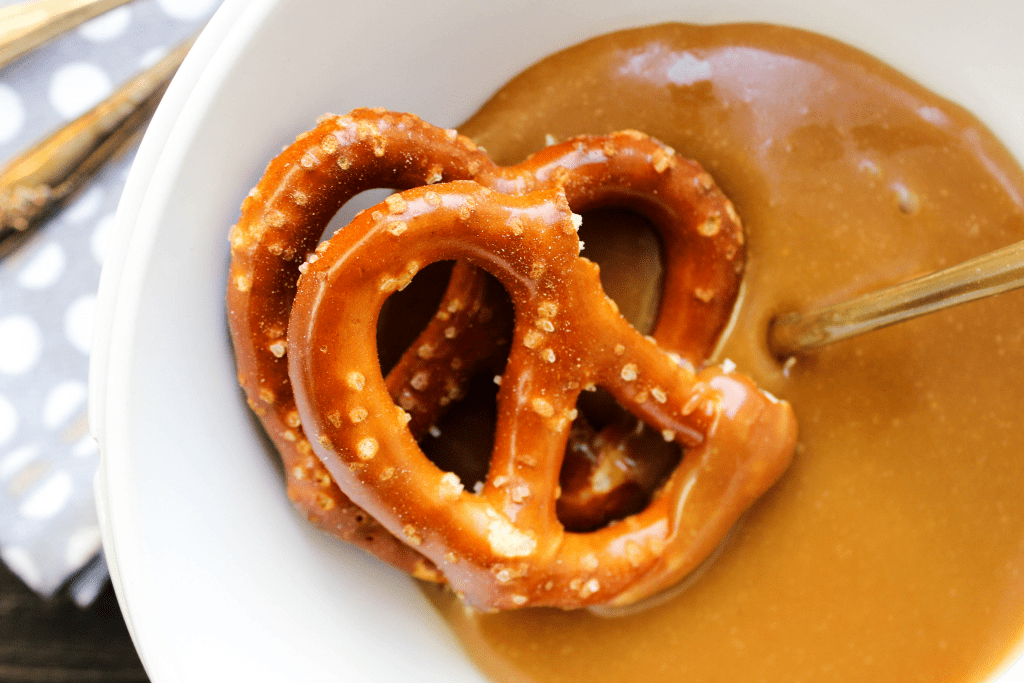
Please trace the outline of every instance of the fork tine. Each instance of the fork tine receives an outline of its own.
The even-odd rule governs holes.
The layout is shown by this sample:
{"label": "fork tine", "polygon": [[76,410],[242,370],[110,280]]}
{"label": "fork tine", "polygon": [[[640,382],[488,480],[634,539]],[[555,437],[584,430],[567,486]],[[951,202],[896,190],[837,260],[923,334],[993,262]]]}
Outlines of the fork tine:
{"label": "fork tine", "polygon": [[130,0],[34,0],[0,9],[0,68],[24,54],[62,33],[90,19],[125,3]]}

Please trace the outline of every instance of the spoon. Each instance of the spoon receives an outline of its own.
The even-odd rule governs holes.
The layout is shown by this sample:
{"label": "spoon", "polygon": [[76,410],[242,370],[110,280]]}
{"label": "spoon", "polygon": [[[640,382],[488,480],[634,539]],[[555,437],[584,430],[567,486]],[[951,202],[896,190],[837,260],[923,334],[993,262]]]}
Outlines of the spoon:
{"label": "spoon", "polygon": [[24,242],[30,231],[58,209],[107,163],[134,145],[159,102],[165,89],[193,43],[194,38],[190,38],[172,50],[157,63],[130,79],[103,102],[0,167],[0,260]]}
{"label": "spoon", "polygon": [[769,347],[779,359],[793,358],[825,345],[920,316],[981,298],[1024,287],[1024,240],[957,265],[834,305],[809,312],[793,312],[774,318],[768,330]]}

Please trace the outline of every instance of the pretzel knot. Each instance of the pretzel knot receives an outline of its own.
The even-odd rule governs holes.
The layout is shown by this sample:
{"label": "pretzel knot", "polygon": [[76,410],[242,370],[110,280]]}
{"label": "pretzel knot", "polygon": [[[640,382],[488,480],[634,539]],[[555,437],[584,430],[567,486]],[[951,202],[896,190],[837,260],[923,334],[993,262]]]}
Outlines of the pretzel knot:
{"label": "pretzel knot", "polygon": [[[350,501],[314,454],[295,403],[287,370],[290,343],[287,323],[299,276],[331,217],[353,196],[369,188],[408,188],[467,178],[508,195],[558,187],[576,213],[603,206],[621,206],[646,215],[659,230],[665,257],[664,292],[654,338],[683,361],[698,367],[711,351],[732,310],[743,269],[742,231],[731,204],[697,163],[679,157],[673,150],[636,131],[575,138],[545,149],[517,166],[498,167],[466,137],[431,125],[410,114],[361,109],[342,116],[326,116],[274,159],[243,204],[241,218],[230,234],[232,261],[227,297],[230,324],[241,386],[285,464],[289,496],[311,522],[422,579],[444,580],[433,565],[414,547],[390,534],[374,517]],[[467,379],[502,355],[494,296],[482,274],[464,261],[456,264],[437,314],[385,379],[392,399],[410,413],[410,432],[418,437],[460,396]],[[630,425],[608,427],[596,435],[580,416],[568,457],[560,511],[577,528],[598,528],[627,511],[616,499],[625,488],[649,494],[675,461],[636,456],[636,438]],[[387,219],[387,230],[397,239],[409,228],[391,212],[401,199],[397,196],[374,211]],[[531,339],[539,339],[553,322],[541,319]],[[395,275],[396,287],[403,288],[413,276],[409,272]],[[547,263],[539,257],[531,266],[532,277]]]}
{"label": "pretzel knot", "polygon": [[[389,203],[363,213],[328,241],[300,280],[289,324],[289,371],[303,425],[317,437],[313,448],[343,491],[390,530],[432,560],[469,603],[490,609],[552,604],[566,609],[596,604],[627,604],[670,586],[705,559],[744,510],[780,476],[792,456],[796,431],[791,408],[758,390],[748,378],[714,367],[694,374],[629,326],[601,289],[597,266],[581,256],[572,213],[561,190],[548,190],[517,196],[494,192],[473,182],[455,182],[441,186],[408,190]],[[406,279],[428,264],[445,259],[465,260],[494,274],[510,294],[516,318],[511,350],[498,397],[498,422],[490,469],[481,493],[466,492],[455,474],[443,472],[425,456],[406,426],[406,413],[391,400],[376,358],[375,323],[383,301]],[[685,446],[687,454],[646,510],[591,533],[567,533],[555,513],[559,471],[580,391],[592,385],[602,386],[639,418]],[[407,228],[398,236],[388,226],[397,219]]]}

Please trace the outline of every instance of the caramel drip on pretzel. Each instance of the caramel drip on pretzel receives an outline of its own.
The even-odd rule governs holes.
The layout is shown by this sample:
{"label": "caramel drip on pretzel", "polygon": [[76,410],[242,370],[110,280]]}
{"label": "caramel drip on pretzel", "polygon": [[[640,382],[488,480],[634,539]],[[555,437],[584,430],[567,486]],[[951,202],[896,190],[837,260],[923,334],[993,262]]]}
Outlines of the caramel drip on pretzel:
{"label": "caramel drip on pretzel", "polygon": [[[710,554],[742,512],[782,475],[793,454],[797,423],[789,406],[758,390],[748,378],[713,366],[695,374],[630,327],[602,289],[595,264],[582,257],[571,211],[562,190],[545,190],[521,196],[505,195],[468,181],[404,191],[385,217],[384,204],[363,213],[328,241],[301,279],[289,324],[289,368],[302,421],[316,438],[313,448],[344,492],[392,532],[430,558],[470,604],[501,609],[537,604],[573,608],[596,604],[629,604],[673,584]],[[463,259],[494,274],[512,297],[516,318],[511,351],[499,393],[498,424],[490,470],[481,494],[467,492],[455,474],[443,472],[424,456],[388,392],[376,358],[375,321],[384,300],[421,267],[443,259]],[[580,388],[593,384],[604,387],[641,420],[688,448],[686,456],[644,511],[590,533],[566,533],[555,512],[558,477]],[[356,423],[330,419],[357,410],[368,417]],[[387,226],[398,219],[408,228],[397,236]],[[538,332],[537,320],[550,320],[553,329]]]}
{"label": "caramel drip on pretzel", "polygon": [[[346,116],[324,116],[314,130],[304,133],[268,166],[265,175],[243,203],[241,219],[231,232],[232,260],[227,299],[240,380],[250,404],[283,457],[291,500],[311,521],[327,531],[356,544],[422,579],[443,580],[418,552],[393,537],[342,493],[314,454],[297,414],[286,370],[288,349],[287,320],[302,264],[317,257],[314,249],[331,216],[358,192],[379,187],[405,188],[470,177],[506,193],[520,193],[544,187],[562,187],[574,211],[610,205],[627,206],[644,214],[659,226],[666,253],[666,292],[654,337],[696,365],[704,359],[727,321],[738,289],[743,260],[742,232],[731,204],[698,165],[677,156],[671,149],[636,131],[576,138],[544,150],[516,167],[497,167],[467,137],[426,124],[413,115],[376,110],[355,110]],[[466,381],[492,355],[497,341],[486,319],[493,309],[486,297],[482,275],[466,264],[458,263],[436,316],[387,377],[389,393],[407,411],[413,435],[422,435],[450,402],[458,398]],[[395,237],[408,228],[394,216],[398,198],[376,209]],[[358,412],[333,418],[359,422]],[[399,288],[410,282],[411,273],[398,279]],[[567,491],[567,502],[576,494],[590,495],[585,491]],[[577,507],[587,516],[590,502]]]}

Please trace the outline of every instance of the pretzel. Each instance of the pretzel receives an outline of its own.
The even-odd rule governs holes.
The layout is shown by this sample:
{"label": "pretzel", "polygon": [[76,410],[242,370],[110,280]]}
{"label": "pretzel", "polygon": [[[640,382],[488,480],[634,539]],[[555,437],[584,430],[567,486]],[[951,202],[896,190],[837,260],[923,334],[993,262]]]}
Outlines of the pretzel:
{"label": "pretzel", "polygon": [[[376,110],[356,110],[345,116],[323,116],[314,130],[303,134],[268,166],[265,175],[243,203],[241,219],[231,232],[232,260],[227,298],[231,331],[242,386],[251,406],[282,456],[291,500],[314,524],[373,553],[419,578],[441,580],[433,567],[405,544],[398,541],[343,495],[313,453],[296,412],[286,370],[287,320],[302,259],[312,252],[330,218],[349,199],[364,190],[378,187],[407,188],[446,180],[474,178],[506,193],[524,192],[544,186],[563,187],[572,206],[579,211],[610,204],[628,204],[661,225],[666,257],[666,299],[678,295],[672,306],[681,327],[672,334],[694,340],[685,355],[697,359],[705,357],[728,318],[742,272],[742,235],[732,207],[698,165],[675,156],[672,150],[635,131],[574,139],[547,149],[517,167],[498,168],[469,139],[422,122],[415,116]],[[388,378],[395,399],[410,404],[414,434],[432,424],[444,401],[459,396],[461,383],[475,370],[494,341],[470,345],[467,335],[453,346],[450,334],[461,335],[469,317],[427,328]],[[416,395],[413,383],[421,371],[436,372],[442,357],[420,358],[423,347],[452,349],[445,392],[428,400]],[[439,313],[455,303],[469,301],[476,282],[472,273],[459,264]],[[665,229],[677,223],[697,227],[701,240],[688,231]],[[450,367],[456,357],[462,364],[462,371]],[[485,314],[489,307],[482,301],[477,312]],[[654,337],[663,335],[661,321]]]}
{"label": "pretzel", "polygon": [[[442,580],[434,568],[421,555],[391,535],[340,491],[314,454],[302,427],[287,374],[287,321],[301,265],[316,246],[329,219],[350,199],[366,189],[411,187],[453,178],[469,178],[488,160],[471,142],[455,133],[425,124],[412,115],[395,115],[379,110],[357,110],[347,117],[323,116],[314,130],[303,133],[270,163],[263,177],[242,204],[242,215],[229,234],[232,256],[227,297],[229,320],[240,381],[249,403],[280,454],[285,469],[289,497],[313,524],[374,554],[397,567],[425,580]],[[332,180],[331,191],[321,191],[328,179]],[[414,363],[404,366],[415,374]]]}
{"label": "pretzel", "polygon": [[[598,604],[627,605],[675,583],[708,556],[743,511],[778,479],[791,459],[796,437],[796,421],[789,406],[758,390],[751,380],[715,366],[694,374],[629,326],[601,287],[596,265],[582,257],[571,210],[561,190],[543,190],[519,196],[496,192],[472,182],[458,181],[441,186],[408,190],[363,213],[319,248],[300,281],[289,324],[289,369],[302,422],[313,435],[316,453],[348,496],[434,563],[469,604],[498,610],[536,604],[572,608]],[[480,494],[466,491],[456,475],[442,471],[425,457],[406,426],[405,412],[390,398],[376,359],[375,319],[385,299],[423,266],[443,259],[463,259],[494,274],[510,294],[516,317],[511,350],[499,392],[498,424],[489,474]],[[566,533],[555,512],[558,476],[579,392],[591,385],[602,386],[639,418],[689,451],[645,510],[591,533]],[[406,228],[397,235],[392,227],[399,222]]]}

